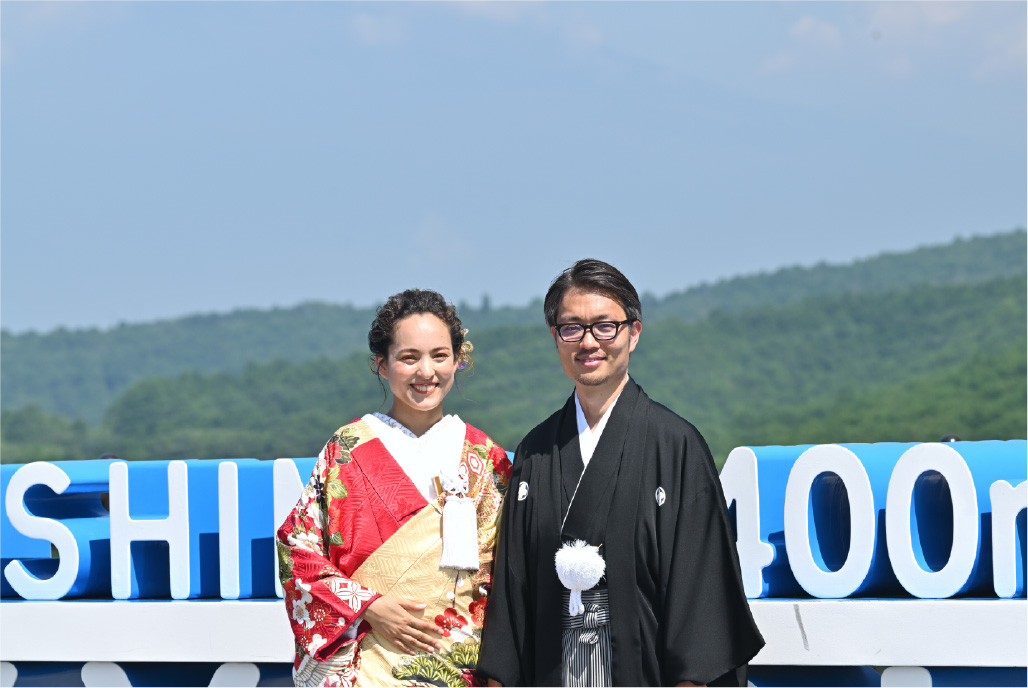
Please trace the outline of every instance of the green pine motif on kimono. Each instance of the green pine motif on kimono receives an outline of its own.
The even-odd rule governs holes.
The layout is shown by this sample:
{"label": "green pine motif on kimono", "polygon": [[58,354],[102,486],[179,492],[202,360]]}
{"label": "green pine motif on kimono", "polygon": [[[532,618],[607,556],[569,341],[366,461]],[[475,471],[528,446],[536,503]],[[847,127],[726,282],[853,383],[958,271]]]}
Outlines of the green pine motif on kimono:
{"label": "green pine motif on kimono", "polygon": [[400,680],[418,681],[425,682],[437,686],[448,686],[465,684],[461,679],[461,672],[446,662],[440,655],[421,652],[398,666],[394,667],[392,672],[394,677]]}
{"label": "green pine motif on kimono", "polygon": [[479,637],[472,637],[451,646],[450,650],[431,654],[423,652],[403,661],[399,666],[393,667],[392,673],[395,679],[424,682],[437,686],[453,686],[468,685],[467,672],[474,670],[478,660],[480,643]]}

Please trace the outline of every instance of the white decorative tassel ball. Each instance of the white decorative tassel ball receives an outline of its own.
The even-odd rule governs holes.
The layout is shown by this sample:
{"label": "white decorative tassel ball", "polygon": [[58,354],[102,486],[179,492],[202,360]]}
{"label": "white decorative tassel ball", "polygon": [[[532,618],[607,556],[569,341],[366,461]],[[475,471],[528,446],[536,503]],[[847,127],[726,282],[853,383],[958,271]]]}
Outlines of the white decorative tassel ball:
{"label": "white decorative tassel ball", "polygon": [[463,478],[455,473],[445,473],[440,475],[440,482],[445,493],[452,495],[466,495],[469,486],[469,482],[467,478]]}
{"label": "white decorative tassel ball", "polygon": [[571,591],[569,606],[569,616],[577,616],[585,610],[581,599],[581,592],[593,588],[605,574],[605,561],[599,553],[599,547],[588,545],[585,541],[577,540],[570,543],[565,543],[555,555],[555,564],[559,579],[563,585]]}

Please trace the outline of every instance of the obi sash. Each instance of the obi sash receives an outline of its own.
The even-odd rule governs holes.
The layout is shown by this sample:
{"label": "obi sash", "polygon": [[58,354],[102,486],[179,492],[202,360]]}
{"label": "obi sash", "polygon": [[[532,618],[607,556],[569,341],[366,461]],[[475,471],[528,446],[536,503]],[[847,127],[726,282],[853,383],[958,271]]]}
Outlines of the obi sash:
{"label": "obi sash", "polygon": [[382,594],[426,603],[426,609],[412,614],[434,622],[444,633],[443,637],[434,637],[443,644],[443,649],[430,653],[418,649],[416,656],[407,654],[373,629],[360,640],[360,666],[355,686],[414,685],[468,685],[478,660],[482,621],[486,599],[475,602],[476,572],[441,568],[439,564],[442,551],[442,512],[437,500],[430,503],[408,521],[362,563],[351,577],[362,585],[373,589]]}

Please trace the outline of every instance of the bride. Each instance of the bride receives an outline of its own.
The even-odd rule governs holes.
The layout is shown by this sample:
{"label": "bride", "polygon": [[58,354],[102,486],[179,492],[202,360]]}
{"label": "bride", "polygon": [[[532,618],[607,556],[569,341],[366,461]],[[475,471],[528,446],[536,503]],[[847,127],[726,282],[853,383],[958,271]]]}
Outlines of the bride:
{"label": "bride", "polygon": [[475,673],[481,630],[488,599],[497,522],[512,467],[505,452],[486,435],[454,415],[444,415],[442,405],[458,370],[470,365],[471,348],[454,307],[435,291],[411,289],[390,297],[379,310],[368,334],[372,372],[387,381],[393,400],[388,414],[370,413],[343,426],[328,440],[298,503],[277,532],[281,580],[296,649],[293,673],[295,685],[477,685]]}

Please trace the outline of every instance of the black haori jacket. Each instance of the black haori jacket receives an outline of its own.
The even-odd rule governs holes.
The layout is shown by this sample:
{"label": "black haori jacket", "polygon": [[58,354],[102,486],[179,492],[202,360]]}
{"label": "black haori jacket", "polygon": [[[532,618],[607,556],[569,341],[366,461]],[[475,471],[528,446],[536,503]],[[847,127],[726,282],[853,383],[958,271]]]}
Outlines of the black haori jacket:
{"label": "black haori jacket", "polygon": [[561,586],[554,565],[555,552],[566,542],[579,539],[598,546],[606,561],[614,685],[670,685],[687,680],[700,684],[746,685],[746,664],[764,645],[745,598],[733,535],[718,475],[705,442],[694,426],[653,400],[630,378],[615,405],[586,471],[581,456],[573,395],[564,407],[532,430],[517,448],[509,491],[506,499],[478,670],[505,685],[558,686],[561,682]]}

